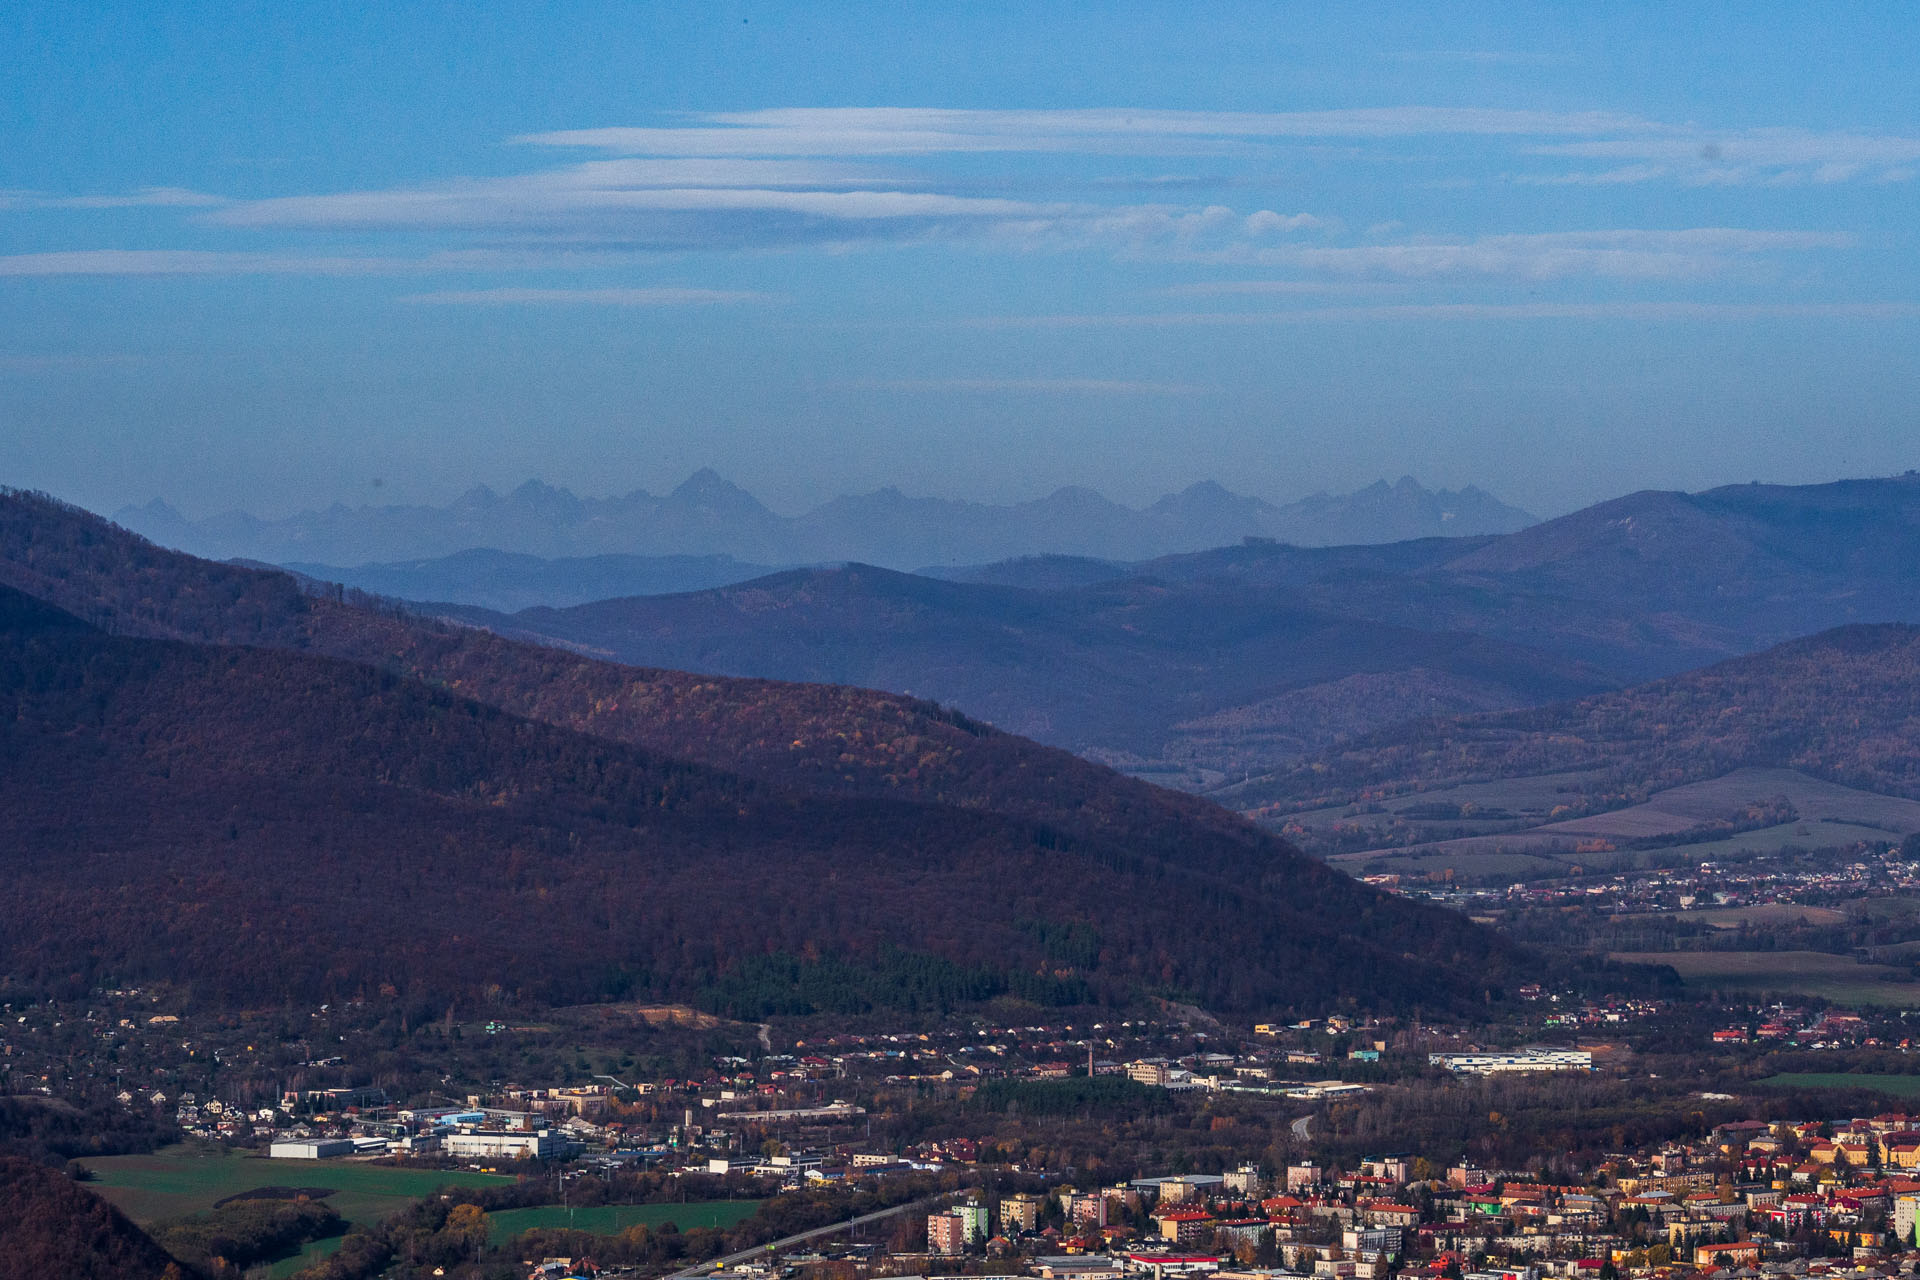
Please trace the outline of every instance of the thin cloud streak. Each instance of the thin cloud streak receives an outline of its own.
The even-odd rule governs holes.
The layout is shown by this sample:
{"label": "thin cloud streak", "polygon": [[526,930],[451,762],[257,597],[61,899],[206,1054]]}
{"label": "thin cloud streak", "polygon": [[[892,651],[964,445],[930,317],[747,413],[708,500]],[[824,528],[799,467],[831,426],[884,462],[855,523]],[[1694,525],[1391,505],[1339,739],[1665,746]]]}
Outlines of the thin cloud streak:
{"label": "thin cloud streak", "polygon": [[789,214],[814,219],[846,222],[954,218],[1033,218],[1071,213],[1073,206],[895,190],[822,191],[757,188],[672,188],[546,184],[504,180],[433,190],[355,192],[337,195],[282,197],[221,210],[212,220],[235,227],[368,228],[543,225],[567,216],[641,214]]}
{"label": "thin cloud streak", "polygon": [[596,270],[634,266],[656,260],[653,255],[602,250],[585,251],[545,247],[533,249],[483,249],[451,250],[419,256],[339,255],[210,250],[124,249],[69,250],[0,256],[0,277],[119,276],[137,277],[282,275],[289,276],[394,276],[527,271]]}
{"label": "thin cloud streak", "polygon": [[932,379],[857,380],[841,384],[855,389],[915,392],[1008,393],[1058,393],[1114,395],[1193,396],[1209,394],[1212,389],[1195,385],[1142,381],[1066,378],[952,378]]}
{"label": "thin cloud streak", "polygon": [[1912,166],[1920,162],[1920,137],[1776,128],[1716,132],[1693,128],[1662,137],[1621,137],[1538,144],[1526,148],[1531,155],[1638,162],[1584,177],[1596,181],[1606,174],[1640,174],[1639,182],[1669,177],[1692,186],[1829,185],[1856,180],[1905,182],[1913,177]]}
{"label": "thin cloud streak", "polygon": [[[516,136],[510,142],[541,147],[594,149],[625,156],[766,158],[914,156],[1006,152],[1195,156],[1229,154],[1288,141],[1334,140],[1355,141],[1438,137],[1535,139],[1523,149],[1532,155],[1638,161],[1609,170],[1531,176],[1534,184],[1596,185],[1668,178],[1690,185],[1794,184],[1909,180],[1920,157],[1920,138],[1773,127],[1719,133],[1612,112],[1571,112],[1408,106],[1280,113],[1132,110],[955,110],[912,108],[798,108],[686,115],[674,124],[565,130]],[[1529,56],[1470,51],[1438,51],[1384,57],[1511,61]]]}
{"label": "thin cloud streak", "polygon": [[599,288],[565,289],[509,288],[460,291],[441,291],[401,296],[394,300],[401,303],[427,305],[584,305],[630,307],[675,306],[780,301],[780,295],[757,291],[667,287],[648,288]]}
{"label": "thin cloud streak", "polygon": [[1671,175],[1672,171],[1667,165],[1638,164],[1599,171],[1580,171],[1558,174],[1529,174],[1515,175],[1511,180],[1517,184],[1540,186],[1606,186],[1632,184],[1650,181]]}
{"label": "thin cloud streak", "polygon": [[1920,302],[1885,301],[1869,302],[1752,304],[1671,301],[1609,303],[1432,303],[1312,308],[1259,312],[1207,312],[983,317],[963,322],[969,328],[1100,328],[1297,325],[1362,321],[1424,320],[1492,321],[1507,320],[1628,320],[1632,321],[1785,319],[1790,320],[1902,320],[1920,318]]}
{"label": "thin cloud streak", "polygon": [[344,275],[380,274],[401,269],[400,259],[190,250],[133,250],[101,249],[46,252],[0,256],[0,277],[101,276]]}
{"label": "thin cloud streak", "polygon": [[1374,292],[1394,288],[1392,284],[1380,282],[1314,280],[1220,280],[1169,286],[1157,291],[1160,295],[1180,297],[1238,295],[1255,296],[1268,295],[1319,295]]}
{"label": "thin cloud streak", "polygon": [[113,209],[145,207],[182,208],[205,208],[227,204],[227,198],[175,187],[146,187],[124,195],[56,196],[34,191],[0,191],[0,210],[87,209]]}
{"label": "thin cloud streak", "polygon": [[1664,131],[1665,125],[1611,112],[1565,112],[1414,106],[1276,113],[1106,109],[1037,111],[910,108],[792,108],[690,115],[685,125],[591,128],[521,135],[509,140],[524,145],[589,148],[630,155],[781,156],[856,156],[986,152],[1054,152],[1184,154],[1217,150],[1221,145],[1279,139],[1370,139],[1441,135],[1494,136],[1573,136]]}
{"label": "thin cloud streak", "polygon": [[1497,235],[1466,241],[1420,241],[1364,246],[1291,246],[1256,251],[1249,259],[1260,264],[1332,274],[1422,279],[1457,277],[1496,277],[1541,280],[1575,277],[1627,279],[1697,279],[1723,274],[1736,260],[1783,252],[1852,248],[1855,238],[1845,233],[1755,230],[1740,228],[1690,228],[1673,230],[1626,229]]}
{"label": "thin cloud streak", "polygon": [[[1251,248],[1292,234],[1332,231],[1336,223],[1311,213],[1261,209],[1245,215],[1224,206],[1047,202],[870,187],[842,190],[759,187],[666,187],[648,184],[680,174],[677,162],[662,170],[650,161],[612,161],[514,178],[463,181],[434,187],[277,198],[232,206],[208,216],[216,224],[254,229],[383,230],[452,229],[510,231],[656,249],[769,248],[868,242],[983,239],[1021,248],[1104,248],[1124,252],[1193,252],[1243,241]],[[754,160],[735,176],[761,176]]]}

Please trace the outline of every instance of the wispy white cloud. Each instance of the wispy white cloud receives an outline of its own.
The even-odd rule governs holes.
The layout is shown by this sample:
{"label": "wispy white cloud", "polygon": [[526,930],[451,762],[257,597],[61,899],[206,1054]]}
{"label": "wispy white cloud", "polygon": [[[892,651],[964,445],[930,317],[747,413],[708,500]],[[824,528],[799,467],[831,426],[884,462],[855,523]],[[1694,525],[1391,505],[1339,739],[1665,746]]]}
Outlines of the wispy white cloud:
{"label": "wispy white cloud", "polygon": [[143,207],[200,208],[217,206],[226,203],[225,198],[177,187],[145,187],[129,193],[106,195],[57,196],[42,192],[14,190],[0,191],[0,210],[69,209],[109,209]]}
{"label": "wispy white cloud", "polygon": [[1754,129],[1712,140],[1701,131],[1613,113],[1406,107],[1275,113],[1126,110],[1010,111],[903,108],[786,109],[685,115],[658,126],[564,131],[514,139],[545,148],[606,153],[528,174],[230,202],[178,188],[152,188],[126,196],[52,197],[21,191],[0,200],[178,205],[205,225],[260,233],[413,231],[465,239],[471,247],[415,257],[230,250],[74,250],[0,257],[0,275],[332,275],[608,267],[663,251],[719,251],[948,242],[1026,251],[1088,251],[1152,259],[1266,267],[1299,278],[1679,280],[1720,276],[1778,255],[1844,248],[1853,242],[1830,233],[1710,228],[1441,237],[1408,235],[1394,223],[1354,238],[1336,216],[1300,210],[1134,201],[1066,183],[1071,199],[1020,198],[978,180],[904,170],[881,159],[951,152],[1170,153],[1305,140],[1407,139],[1433,136],[1493,138],[1544,161],[1577,162],[1571,171],[1516,174],[1516,184],[1577,187],[1673,180],[1695,183],[1905,181],[1920,167],[1920,140],[1860,134]]}
{"label": "wispy white cloud", "polygon": [[527,179],[480,180],[436,188],[283,197],[233,206],[214,215],[214,220],[235,227],[358,228],[401,228],[418,227],[535,228],[576,225],[587,219],[627,219],[641,232],[640,219],[658,217],[664,230],[675,216],[694,214],[781,215],[828,223],[1058,216],[1072,206],[892,189],[823,190],[740,187],[670,187],[628,184],[589,165],[564,172]]}
{"label": "wispy white cloud", "polygon": [[1186,297],[1209,296],[1306,296],[1377,291],[1397,287],[1390,283],[1348,280],[1306,279],[1239,279],[1205,281],[1169,286],[1156,292],[1165,296]]}
{"label": "wispy white cloud", "polygon": [[431,292],[401,296],[396,302],[429,305],[577,305],[631,307],[652,307],[778,301],[779,295],[756,291],[669,287],[635,288],[580,288],[576,289],[503,287],[491,289]]}
{"label": "wispy white cloud", "polygon": [[890,379],[858,380],[842,384],[856,389],[940,393],[1056,393],[1112,395],[1187,396],[1209,394],[1210,388],[1187,384],[1141,381],[1072,378],[947,378],[943,379]]}
{"label": "wispy white cloud", "polygon": [[1516,174],[1512,180],[1523,185],[1556,186],[1604,186],[1642,183],[1669,176],[1673,171],[1665,165],[1637,164],[1596,171],[1586,170],[1554,174]]}
{"label": "wispy white cloud", "polygon": [[1417,239],[1399,243],[1350,246],[1295,245],[1254,251],[1249,258],[1262,264],[1337,275],[1427,279],[1450,277],[1498,277],[1541,280],[1580,276],[1625,279],[1693,279],[1723,274],[1738,260],[1783,252],[1849,248],[1855,241],[1849,234],[1827,232],[1754,230],[1737,228],[1696,228],[1672,230],[1625,229],[1495,235],[1466,240]]}
{"label": "wispy white cloud", "polygon": [[[632,156],[793,157],[863,157],[995,152],[1173,155],[1216,154],[1287,141],[1404,139],[1445,136],[1515,139],[1536,155],[1638,162],[1601,171],[1538,175],[1534,181],[1596,184],[1671,179],[1699,185],[1883,180],[1920,162],[1920,137],[1775,127],[1721,132],[1612,112],[1562,112],[1476,108],[1408,106],[1274,113],[1102,109],[1045,111],[896,108],[801,108],[691,115],[668,125],[567,130],[520,136],[515,142],[551,147],[585,148]],[[1544,55],[1460,50],[1389,54],[1402,59],[1502,62],[1528,61]]]}
{"label": "wispy white cloud", "polygon": [[917,185],[913,178],[835,162],[718,157],[603,159],[530,174],[456,181],[425,186],[283,197],[237,203],[210,216],[209,221],[237,227],[491,226],[532,224],[564,212],[683,209],[700,198],[694,193],[711,192],[714,204],[777,206],[789,197],[828,194],[859,194],[847,190],[864,185],[891,192]]}
{"label": "wispy white cloud", "polygon": [[[427,187],[288,197],[237,204],[208,216],[221,225],[254,229],[382,230],[446,229],[508,233],[634,249],[773,247],[882,241],[971,238],[1030,248],[1103,248],[1121,252],[1150,252],[1155,245],[1186,253],[1203,244],[1274,242],[1296,234],[1334,230],[1337,224],[1314,213],[1260,209],[1245,214],[1226,207],[1029,200],[918,189],[925,181],[883,183],[839,164],[747,158],[697,161],[633,159],[590,162],[532,175],[456,182]],[[676,185],[702,178],[713,185]],[[753,185],[774,178],[790,185]]]}
{"label": "wispy white cloud", "polygon": [[675,125],[581,129],[522,135],[512,141],[531,145],[590,148],[619,154],[658,156],[864,156],[983,152],[1040,152],[1206,154],[1235,144],[1280,139],[1413,137],[1425,135],[1590,136],[1663,131],[1663,126],[1635,117],[1606,112],[1556,112],[1475,108],[1413,106],[1278,113],[1106,109],[1086,110],[960,110],[917,108],[794,108],[694,115]]}
{"label": "wispy white cloud", "polygon": [[[1848,248],[1854,239],[1843,233],[1712,228],[1661,230],[1628,229],[1501,235],[1458,240],[1424,238],[1354,245],[1274,241],[1266,228],[1318,226],[1316,219],[1262,214],[1242,215],[1220,206],[1191,211],[1156,207],[1042,209],[1023,205],[1020,217],[1002,213],[956,227],[930,219],[909,228],[912,235],[963,234],[1027,248],[1095,249],[1179,261],[1239,264],[1283,269],[1297,278],[1227,286],[1199,284],[1194,291],[1282,291],[1312,288],[1311,280],[1490,278],[1541,280],[1575,277],[1681,280],[1726,274],[1739,263],[1785,253]],[[649,260],[638,228],[600,229],[615,246],[539,245],[515,249],[470,249],[409,256],[163,249],[70,250],[0,256],[0,277],[111,276],[353,276],[607,269],[632,266]],[[675,298],[642,290],[583,289],[483,291],[430,296],[432,301],[600,301],[604,304],[659,305]],[[758,225],[733,227],[733,235],[757,234],[759,244],[794,243],[814,229]],[[840,238],[902,234],[894,230],[842,229]],[[716,229],[690,221],[680,231],[691,238],[699,228],[713,244]],[[680,301],[733,300],[695,290]]]}
{"label": "wispy white cloud", "polygon": [[1840,131],[1824,132],[1790,128],[1766,128],[1719,132],[1690,127],[1655,136],[1614,136],[1529,145],[1528,150],[1536,155],[1637,162],[1624,169],[1601,172],[1646,171],[1645,181],[1666,176],[1694,186],[1831,184],[1856,180],[1907,181],[1920,157],[1920,137]]}
{"label": "wispy white cloud", "polygon": [[229,275],[351,275],[374,274],[402,269],[395,259],[359,257],[166,249],[152,250],[97,249],[43,252],[0,256],[0,276],[21,277],[64,276],[206,276]]}
{"label": "wispy white cloud", "polygon": [[420,275],[484,272],[592,270],[629,266],[651,260],[649,255],[617,251],[540,246],[535,248],[450,250],[415,256],[316,254],[292,252],[156,249],[104,249],[55,251],[0,256],[0,277],[105,276],[233,276],[256,275],[319,276]]}

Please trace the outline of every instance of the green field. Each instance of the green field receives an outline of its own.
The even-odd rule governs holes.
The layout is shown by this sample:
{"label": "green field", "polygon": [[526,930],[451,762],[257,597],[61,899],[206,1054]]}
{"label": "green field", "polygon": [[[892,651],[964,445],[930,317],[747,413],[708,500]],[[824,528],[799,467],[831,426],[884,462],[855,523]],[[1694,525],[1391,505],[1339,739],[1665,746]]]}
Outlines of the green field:
{"label": "green field", "polygon": [[683,1231],[699,1227],[729,1227],[753,1215],[760,1206],[756,1200],[597,1206],[570,1210],[559,1205],[505,1210],[489,1215],[489,1241],[497,1245],[524,1231],[536,1228],[567,1228],[603,1235],[618,1234],[638,1224],[653,1228],[670,1221]]}
{"label": "green field", "polygon": [[265,1266],[260,1273],[268,1280],[283,1280],[331,1255],[340,1248],[344,1240],[343,1235],[310,1242],[297,1253]]}
{"label": "green field", "polygon": [[1848,1004],[1865,1004],[1900,1007],[1920,1007],[1920,984],[1910,980],[1906,970],[1880,965],[1858,963],[1848,957],[1808,951],[1678,951],[1670,952],[1615,952],[1609,958],[1628,963],[1672,966],[1689,987],[1803,994]]}
{"label": "green field", "polygon": [[341,1161],[272,1160],[228,1152],[212,1152],[181,1146],[150,1154],[89,1158],[83,1162],[97,1175],[91,1186],[140,1224],[211,1210],[217,1201],[244,1191],[271,1186],[330,1188],[336,1192],[324,1201],[350,1222],[374,1221],[445,1186],[486,1186],[512,1182],[512,1178],[464,1171],[419,1170]]}
{"label": "green field", "polygon": [[1891,1074],[1807,1073],[1785,1073],[1761,1079],[1755,1083],[1764,1086],[1787,1088],[1862,1088],[1905,1098],[1920,1097],[1920,1076]]}

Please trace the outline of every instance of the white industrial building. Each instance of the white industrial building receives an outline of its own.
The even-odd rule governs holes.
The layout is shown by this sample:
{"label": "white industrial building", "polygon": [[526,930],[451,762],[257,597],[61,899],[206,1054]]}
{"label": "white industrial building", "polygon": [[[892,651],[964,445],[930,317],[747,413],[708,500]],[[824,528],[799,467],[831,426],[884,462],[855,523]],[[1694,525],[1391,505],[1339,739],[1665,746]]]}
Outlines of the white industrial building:
{"label": "white industrial building", "polygon": [[350,1139],[301,1139],[297,1140],[274,1141],[270,1144],[269,1153],[270,1158],[301,1159],[321,1159],[354,1154],[356,1144]]}
{"label": "white industrial building", "polygon": [[548,1129],[535,1132],[477,1131],[450,1133],[442,1137],[441,1144],[444,1154],[457,1158],[488,1158],[505,1159],[546,1158],[560,1153],[564,1142]]}
{"label": "white industrial building", "polygon": [[1434,1053],[1429,1056],[1430,1064],[1443,1067],[1456,1073],[1489,1074],[1512,1072],[1571,1071],[1592,1071],[1592,1053],[1586,1050],[1532,1046],[1516,1051],[1485,1053]]}

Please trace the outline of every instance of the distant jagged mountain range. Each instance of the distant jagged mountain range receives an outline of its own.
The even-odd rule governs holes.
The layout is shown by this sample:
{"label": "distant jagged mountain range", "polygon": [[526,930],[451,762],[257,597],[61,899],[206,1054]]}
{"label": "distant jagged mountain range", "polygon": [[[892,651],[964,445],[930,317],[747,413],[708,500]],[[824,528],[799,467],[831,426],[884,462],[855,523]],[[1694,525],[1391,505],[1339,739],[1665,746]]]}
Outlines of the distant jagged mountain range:
{"label": "distant jagged mountain range", "polygon": [[1139,510],[1116,503],[1086,488],[1067,487],[1035,501],[1005,505],[908,496],[893,488],[838,498],[796,517],[781,516],[711,470],[701,470],[663,497],[638,490],[616,498],[587,498],[532,480],[505,495],[480,486],[447,506],[336,506],[270,521],[237,511],[195,522],[160,500],[116,512],[115,521],[162,544],[205,556],[315,566],[431,560],[478,548],[542,557],[729,557],[748,562],[743,578],[764,567],[856,561],[900,569],[975,564],[1044,553],[1133,561],[1260,537],[1303,546],[1385,543],[1430,536],[1508,533],[1533,525],[1536,518],[1472,486],[1455,491],[1427,489],[1408,477],[1341,495],[1321,493],[1284,506],[1232,493],[1217,483],[1201,482]]}

